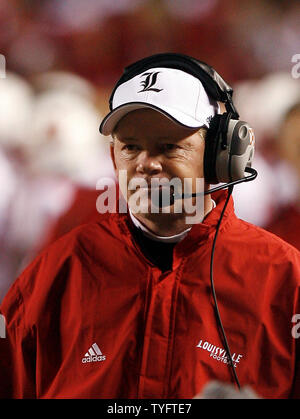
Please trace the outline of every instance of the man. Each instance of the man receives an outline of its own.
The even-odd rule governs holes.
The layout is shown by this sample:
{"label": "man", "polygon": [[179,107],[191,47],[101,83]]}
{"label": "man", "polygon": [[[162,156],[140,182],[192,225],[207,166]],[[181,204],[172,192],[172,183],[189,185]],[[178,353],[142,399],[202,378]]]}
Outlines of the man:
{"label": "man", "polygon": [[[210,98],[200,80],[184,69],[154,66],[142,69],[114,89],[111,111],[102,122],[100,129],[104,135],[112,134],[111,154],[122,193],[128,204],[125,212],[123,203],[120,211],[104,214],[98,222],[78,227],[44,250],[12,286],[1,307],[6,323],[6,338],[0,340],[1,395],[5,397],[61,398],[193,398],[212,380],[251,387],[260,397],[273,398],[299,397],[299,378],[296,325],[292,323],[293,315],[298,313],[299,253],[279,238],[236,218],[231,197],[224,191],[210,194],[208,178],[202,187],[206,192],[200,203],[190,193],[198,193],[207,163],[205,156],[213,121],[221,106]],[[215,299],[213,291],[211,261],[214,247]],[[166,189],[170,199],[167,205],[162,198]],[[242,128],[242,139],[246,140],[246,128]],[[135,100],[140,91],[143,99]],[[182,182],[184,197],[179,193]],[[215,243],[216,229],[220,235]]]}

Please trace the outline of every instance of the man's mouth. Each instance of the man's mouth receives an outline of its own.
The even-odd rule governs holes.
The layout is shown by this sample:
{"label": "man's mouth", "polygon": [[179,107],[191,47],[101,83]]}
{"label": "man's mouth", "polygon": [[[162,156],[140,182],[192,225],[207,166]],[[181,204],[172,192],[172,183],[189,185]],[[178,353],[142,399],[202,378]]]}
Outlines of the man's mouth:
{"label": "man's mouth", "polygon": [[139,186],[135,192],[139,192],[138,191],[139,188],[141,190],[145,200],[146,197],[151,200],[152,205],[153,205],[158,208],[161,208],[173,205],[175,200],[174,197],[175,193],[174,192],[174,186],[172,185],[154,185],[152,184],[148,186]]}

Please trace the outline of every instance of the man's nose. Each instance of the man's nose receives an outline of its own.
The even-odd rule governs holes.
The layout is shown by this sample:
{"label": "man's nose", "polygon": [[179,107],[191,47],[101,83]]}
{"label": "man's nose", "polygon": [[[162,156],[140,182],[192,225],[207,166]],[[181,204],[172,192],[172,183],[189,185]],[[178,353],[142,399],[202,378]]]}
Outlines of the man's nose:
{"label": "man's nose", "polygon": [[145,151],[143,151],[139,156],[137,164],[137,169],[136,169],[138,173],[143,174],[152,175],[160,173],[162,170],[162,165],[159,158],[159,155],[150,154],[149,152]]}

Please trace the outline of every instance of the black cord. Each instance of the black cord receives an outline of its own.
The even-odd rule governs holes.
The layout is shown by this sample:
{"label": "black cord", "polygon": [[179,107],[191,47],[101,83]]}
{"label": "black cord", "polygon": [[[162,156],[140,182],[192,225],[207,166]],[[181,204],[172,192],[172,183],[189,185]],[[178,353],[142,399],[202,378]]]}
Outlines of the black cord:
{"label": "black cord", "polygon": [[235,368],[233,364],[231,353],[222,322],[221,317],[218,306],[216,294],[214,285],[213,272],[213,266],[215,249],[216,241],[221,223],[224,214],[231,195],[233,190],[233,185],[228,187],[228,194],[217,225],[213,242],[211,254],[210,269],[210,275],[211,289],[214,301],[215,306],[215,310],[218,323],[219,324],[228,358],[229,358],[229,364],[234,377],[235,382],[238,388],[241,388],[240,384]]}

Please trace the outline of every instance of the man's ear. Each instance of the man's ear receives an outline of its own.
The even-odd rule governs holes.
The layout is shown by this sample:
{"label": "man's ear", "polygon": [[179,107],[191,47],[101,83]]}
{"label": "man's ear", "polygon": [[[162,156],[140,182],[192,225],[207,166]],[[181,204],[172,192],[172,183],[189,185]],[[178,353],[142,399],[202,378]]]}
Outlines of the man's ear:
{"label": "man's ear", "polygon": [[220,113],[222,114],[226,112],[226,108],[224,103],[223,102],[219,102],[218,100],[217,104],[218,103],[220,109]]}

